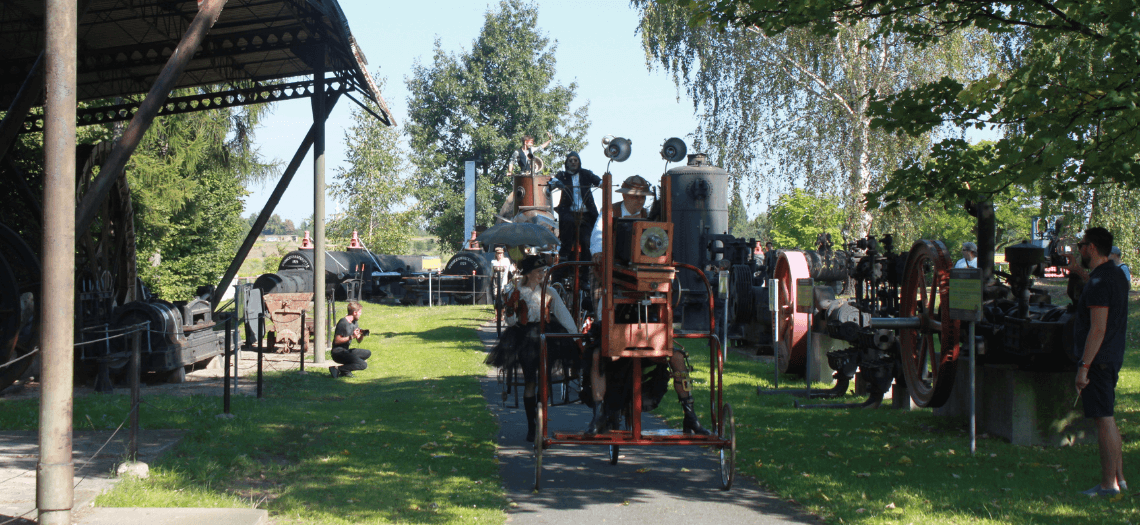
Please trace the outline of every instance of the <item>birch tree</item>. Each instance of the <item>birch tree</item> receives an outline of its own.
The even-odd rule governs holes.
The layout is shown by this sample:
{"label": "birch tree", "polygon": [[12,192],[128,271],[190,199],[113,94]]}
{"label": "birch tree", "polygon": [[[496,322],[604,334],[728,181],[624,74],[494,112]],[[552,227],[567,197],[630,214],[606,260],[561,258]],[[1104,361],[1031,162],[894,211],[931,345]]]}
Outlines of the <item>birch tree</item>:
{"label": "birch tree", "polygon": [[870,105],[906,88],[947,75],[973,78],[987,71],[993,43],[981,32],[959,31],[937,46],[919,47],[908,42],[904,35],[882,34],[873,19],[838,25],[833,33],[819,34],[797,27],[770,35],[754,24],[714,24],[688,4],[679,2],[634,0],[641,11],[640,31],[651,67],[661,66],[693,100],[699,122],[694,145],[709,151],[721,166],[750,183],[752,200],[771,199],[801,187],[814,194],[842,195],[850,230],[860,236],[868,232],[872,219],[862,196],[882,186],[883,176],[925,152],[936,130],[914,136],[889,134],[873,127]]}

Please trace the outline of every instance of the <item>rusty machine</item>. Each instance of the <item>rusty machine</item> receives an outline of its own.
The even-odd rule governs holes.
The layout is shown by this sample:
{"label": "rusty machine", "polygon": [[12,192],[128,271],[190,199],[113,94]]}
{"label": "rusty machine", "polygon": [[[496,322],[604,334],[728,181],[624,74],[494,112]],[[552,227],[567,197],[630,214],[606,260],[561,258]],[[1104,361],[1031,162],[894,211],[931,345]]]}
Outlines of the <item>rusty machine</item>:
{"label": "rusty machine", "polygon": [[[712,310],[712,290],[702,270],[690,264],[674,260],[674,243],[677,219],[674,215],[672,178],[667,174],[662,177],[659,199],[649,219],[614,219],[611,203],[611,175],[608,169],[603,178],[603,205],[601,209],[605,245],[615,247],[605,251],[600,270],[602,296],[597,318],[601,359],[617,358],[628,361],[630,373],[624,380],[632,386],[626,415],[628,429],[592,435],[563,432],[549,432],[548,417],[550,378],[547,369],[546,341],[553,338],[584,338],[580,335],[543,333],[539,379],[537,431],[535,442],[535,490],[541,486],[542,455],[545,449],[560,444],[608,445],[611,463],[616,463],[621,446],[709,446],[719,450],[722,488],[730,488],[734,479],[735,427],[731,406],[723,402],[722,381],[723,361],[713,319],[709,316],[701,329],[687,330],[674,320],[678,279],[683,272],[693,273],[703,282],[708,311]],[[687,435],[677,431],[644,431],[641,424],[642,402],[642,370],[650,363],[669,359],[681,339],[707,339],[710,355],[710,399],[715,433],[709,436]],[[615,137],[604,145],[611,162],[626,160],[630,153],[630,141]],[[674,162],[685,158],[684,144],[674,138],[661,153],[664,158]],[[554,266],[570,267],[593,265],[589,262],[567,261]]]}
{"label": "rusty machine", "polygon": [[[276,273],[260,275],[253,283],[251,293],[255,295],[247,298],[246,318],[252,322],[260,311],[267,319],[266,333],[269,347],[280,353],[288,353],[296,349],[304,350],[312,331],[311,320],[304,324],[305,312],[313,307],[313,267],[314,247],[306,231],[300,249],[285,254]],[[346,251],[325,251],[326,295],[330,300],[358,301],[383,295],[382,287],[402,280],[404,272],[384,270],[377,255],[368,250],[354,230]],[[255,340],[258,327],[247,324],[247,340]]]}

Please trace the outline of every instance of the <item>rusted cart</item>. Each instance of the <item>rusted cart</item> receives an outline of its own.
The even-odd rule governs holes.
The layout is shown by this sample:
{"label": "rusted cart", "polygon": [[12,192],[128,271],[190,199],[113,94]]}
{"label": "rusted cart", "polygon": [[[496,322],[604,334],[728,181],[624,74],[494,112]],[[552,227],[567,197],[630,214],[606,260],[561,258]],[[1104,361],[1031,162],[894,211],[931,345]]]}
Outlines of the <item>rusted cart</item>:
{"label": "rusted cart", "polygon": [[[609,446],[610,464],[617,464],[620,447],[627,446],[710,446],[720,450],[721,487],[726,490],[732,487],[735,468],[735,425],[731,408],[723,399],[723,358],[711,314],[708,330],[684,332],[673,327],[676,274],[681,270],[691,270],[698,274],[708,290],[709,312],[713,311],[711,286],[698,267],[672,261],[672,225],[669,220],[669,177],[663,177],[660,196],[662,215],[657,222],[642,220],[622,220],[615,230],[611,201],[611,175],[607,172],[603,178],[603,245],[614,248],[605,250],[602,265],[602,299],[597,321],[600,325],[601,358],[630,358],[632,362],[632,399],[628,408],[629,429],[596,434],[554,432],[550,436],[548,415],[550,380],[547,374],[547,340],[558,338],[583,338],[584,335],[545,333],[545,311],[540,318],[543,322],[541,341],[537,428],[535,442],[535,490],[540,489],[543,450],[555,445],[568,444]],[[681,430],[647,431],[642,428],[641,374],[644,359],[669,359],[674,351],[674,339],[708,339],[710,356],[710,403],[715,432],[711,435],[684,434]],[[620,307],[625,312],[636,311],[635,322],[614,317]],[[565,262],[554,267],[590,264],[579,262]],[[546,305],[544,285],[542,305]]]}

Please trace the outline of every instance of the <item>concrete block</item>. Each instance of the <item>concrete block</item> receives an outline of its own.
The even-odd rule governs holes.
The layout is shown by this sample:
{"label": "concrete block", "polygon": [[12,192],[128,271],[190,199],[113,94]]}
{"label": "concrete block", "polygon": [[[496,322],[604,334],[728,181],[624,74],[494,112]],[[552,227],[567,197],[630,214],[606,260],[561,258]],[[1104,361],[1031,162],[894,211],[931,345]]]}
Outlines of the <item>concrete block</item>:
{"label": "concrete block", "polygon": [[[1073,407],[1074,392],[1072,374],[1031,372],[984,366],[976,370],[978,431],[1004,438],[1016,445],[1064,446],[1082,443],[1096,443],[1095,426],[1091,420],[1084,418],[1081,406]],[[966,425],[969,412],[968,397],[969,375],[969,359],[961,359],[951,398],[944,406],[933,410],[936,415],[959,419]]]}

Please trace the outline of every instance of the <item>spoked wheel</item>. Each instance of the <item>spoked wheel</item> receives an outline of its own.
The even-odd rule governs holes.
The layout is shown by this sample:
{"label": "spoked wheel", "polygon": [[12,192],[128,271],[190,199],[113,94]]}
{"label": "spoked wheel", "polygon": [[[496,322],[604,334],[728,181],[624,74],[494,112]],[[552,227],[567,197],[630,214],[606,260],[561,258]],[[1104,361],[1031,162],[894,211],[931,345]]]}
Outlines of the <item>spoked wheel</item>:
{"label": "spoked wheel", "polygon": [[779,305],[777,330],[780,339],[776,346],[777,365],[781,373],[804,373],[806,364],[806,350],[810,316],[806,313],[797,313],[796,280],[803,278],[809,278],[810,274],[805,256],[802,252],[789,251],[780,253],[773,276],[779,283]]}
{"label": "spoked wheel", "polygon": [[912,398],[919,407],[940,407],[948,400],[953,385],[957,361],[960,354],[959,337],[959,321],[951,320],[949,315],[948,284],[951,259],[942,242],[923,240],[915,243],[910,251],[905,269],[899,315],[903,318],[911,317],[920,319],[920,328],[901,330],[900,337],[903,371]]}
{"label": "spoked wheel", "polygon": [[[121,173],[114,183],[108,196],[101,204],[95,219],[87,231],[76,231],[76,263],[77,293],[90,292],[110,292],[114,307],[138,299],[138,275],[136,263],[136,248],[131,197],[125,174]],[[113,145],[112,141],[105,141],[94,146],[85,162],[81,162],[78,178],[77,198],[81,201],[95,178],[97,171],[110,153]]]}
{"label": "spoked wheel", "polygon": [[609,445],[609,465],[617,465],[619,460],[620,448],[618,445]]}
{"label": "spoked wheel", "polygon": [[22,358],[14,363],[0,368],[0,390],[8,387],[20,379],[33,361],[32,357],[25,357],[38,346],[38,323],[35,318],[38,311],[37,304],[41,283],[40,264],[38,258],[17,233],[4,225],[0,225],[0,245],[5,246],[5,253],[0,253],[0,365]]}
{"label": "spoked wheel", "polygon": [[536,421],[536,431],[534,443],[535,459],[535,471],[534,490],[537,491],[541,488],[540,484],[541,478],[543,446],[546,435],[544,420],[546,408],[540,404],[537,408]]}
{"label": "spoked wheel", "polygon": [[724,409],[724,421],[720,429],[719,435],[723,439],[729,441],[729,444],[724,446],[720,450],[719,455],[721,479],[721,486],[723,490],[730,490],[734,481],[735,467],[736,444],[735,433],[735,423],[733,413],[730,405],[725,404]]}

